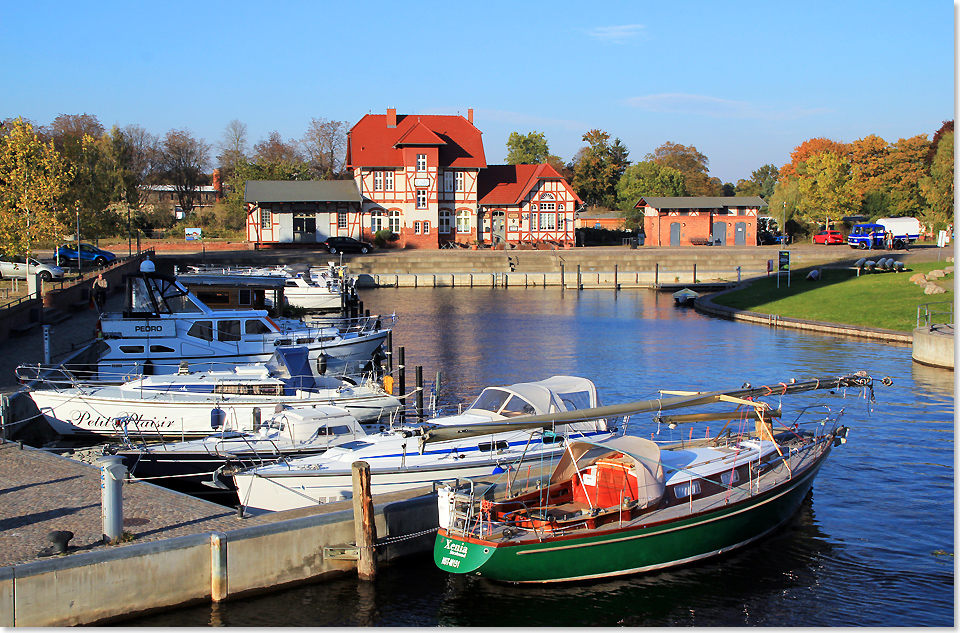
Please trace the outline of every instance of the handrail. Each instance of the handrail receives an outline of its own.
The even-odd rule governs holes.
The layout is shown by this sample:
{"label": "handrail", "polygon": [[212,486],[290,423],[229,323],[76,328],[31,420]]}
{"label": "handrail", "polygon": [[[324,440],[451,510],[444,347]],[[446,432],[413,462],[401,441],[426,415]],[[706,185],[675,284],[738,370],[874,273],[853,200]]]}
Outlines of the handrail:
{"label": "handrail", "polygon": [[[954,324],[954,306],[953,302],[948,302],[935,302],[920,304],[917,311],[917,328],[924,327],[930,327],[937,324]],[[949,309],[939,309],[933,308],[930,306],[947,306]],[[949,320],[937,320],[940,315],[946,315]]]}

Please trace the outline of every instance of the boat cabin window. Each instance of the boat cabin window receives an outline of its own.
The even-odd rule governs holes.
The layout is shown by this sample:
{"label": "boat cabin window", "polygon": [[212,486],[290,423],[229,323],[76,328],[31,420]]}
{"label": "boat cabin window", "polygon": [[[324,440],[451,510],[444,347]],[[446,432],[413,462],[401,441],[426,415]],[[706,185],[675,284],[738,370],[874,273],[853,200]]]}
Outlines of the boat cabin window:
{"label": "boat cabin window", "polygon": [[248,306],[253,305],[253,301],[254,293],[249,289],[240,289],[238,295],[238,304],[242,306]]}
{"label": "boat cabin window", "polygon": [[482,452],[488,452],[494,450],[507,450],[509,447],[508,441],[500,440],[494,443],[490,442],[480,443],[477,448]]}
{"label": "boat cabin window", "polygon": [[224,320],[217,323],[217,337],[219,341],[224,341],[229,342],[241,340],[240,320]]}
{"label": "boat cabin window", "polygon": [[245,333],[251,335],[260,335],[270,333],[271,329],[267,324],[260,320],[255,319],[245,320]]}
{"label": "boat cabin window", "polygon": [[195,321],[186,334],[190,336],[208,341],[213,341],[213,336],[212,321]]}
{"label": "boat cabin window", "polygon": [[579,391],[581,392],[561,393],[557,394],[562,403],[563,402],[567,410],[576,410],[590,408],[591,404],[590,393],[586,391]]}
{"label": "boat cabin window", "polygon": [[125,353],[143,353],[145,347],[134,345],[121,345],[120,350]]}
{"label": "boat cabin window", "polygon": [[174,349],[164,345],[150,345],[150,352],[155,353],[171,353],[175,351]]}
{"label": "boat cabin window", "polygon": [[501,415],[508,417],[514,417],[524,415],[533,415],[536,411],[533,405],[516,395],[513,395],[500,412]]}
{"label": "boat cabin window", "polygon": [[188,290],[174,280],[151,277],[129,277],[127,281],[131,285],[129,310],[134,313],[171,314],[184,313],[201,313],[204,311],[190,298]]}
{"label": "boat cabin window", "polygon": [[[724,485],[729,485],[737,483],[740,479],[739,474],[736,470],[721,473],[721,483]],[[731,473],[732,475],[732,483],[731,480]]]}
{"label": "boat cabin window", "polygon": [[292,279],[288,279],[285,284],[286,287],[294,287],[294,288],[298,287],[298,285],[296,281]]}
{"label": "boat cabin window", "polygon": [[[701,489],[699,481],[694,481],[683,484],[677,485],[674,489],[675,498],[680,499],[687,498],[693,495],[699,494]],[[691,484],[692,486],[692,493],[691,490]]]}
{"label": "boat cabin window", "polygon": [[328,436],[345,435],[351,433],[350,427],[346,425],[337,425],[330,427],[320,427],[316,433],[320,436]]}

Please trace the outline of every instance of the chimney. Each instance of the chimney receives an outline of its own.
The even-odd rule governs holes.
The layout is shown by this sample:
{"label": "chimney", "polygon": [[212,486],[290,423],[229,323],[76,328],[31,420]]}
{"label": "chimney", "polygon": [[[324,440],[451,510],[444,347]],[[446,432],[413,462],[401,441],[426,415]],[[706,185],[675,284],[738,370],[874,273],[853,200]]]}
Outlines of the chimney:
{"label": "chimney", "polygon": [[468,110],[468,114],[467,119],[470,124],[473,124],[473,110],[474,109],[470,108]]}
{"label": "chimney", "polygon": [[387,128],[397,128],[397,112],[395,108],[387,108]]}

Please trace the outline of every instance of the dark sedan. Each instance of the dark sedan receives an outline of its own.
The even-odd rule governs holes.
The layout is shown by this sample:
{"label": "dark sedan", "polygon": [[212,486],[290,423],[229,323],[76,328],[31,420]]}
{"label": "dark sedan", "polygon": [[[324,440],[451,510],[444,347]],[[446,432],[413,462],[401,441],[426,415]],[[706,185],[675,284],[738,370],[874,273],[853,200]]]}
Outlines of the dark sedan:
{"label": "dark sedan", "polygon": [[332,236],[320,244],[331,254],[344,253],[360,253],[365,254],[373,250],[374,246],[367,242],[360,241],[350,237],[342,236]]}

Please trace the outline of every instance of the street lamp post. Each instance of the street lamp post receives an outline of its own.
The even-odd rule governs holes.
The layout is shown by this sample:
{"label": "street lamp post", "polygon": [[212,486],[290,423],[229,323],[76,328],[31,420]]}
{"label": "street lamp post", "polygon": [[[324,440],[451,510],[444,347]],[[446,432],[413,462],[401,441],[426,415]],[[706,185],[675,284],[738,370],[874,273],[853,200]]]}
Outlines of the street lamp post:
{"label": "street lamp post", "polygon": [[80,212],[79,207],[76,210],[76,247],[77,259],[78,275],[82,278],[81,262],[80,247]]}

